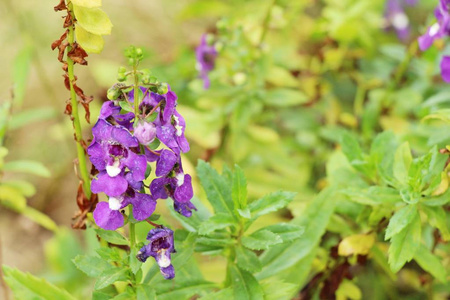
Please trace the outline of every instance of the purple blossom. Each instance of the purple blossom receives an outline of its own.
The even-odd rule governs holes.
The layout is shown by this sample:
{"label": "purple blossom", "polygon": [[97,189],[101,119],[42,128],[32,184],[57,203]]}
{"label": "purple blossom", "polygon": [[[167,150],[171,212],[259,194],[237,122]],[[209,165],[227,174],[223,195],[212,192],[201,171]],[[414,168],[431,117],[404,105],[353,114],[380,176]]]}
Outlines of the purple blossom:
{"label": "purple blossom", "polygon": [[133,180],[136,181],[141,181],[145,179],[145,173],[147,165],[145,156],[136,154],[131,148],[139,146],[138,140],[125,128],[119,125],[114,126],[103,119],[99,119],[92,130],[94,138],[87,150],[90,159],[93,164],[100,172],[96,179],[92,181],[91,189],[93,193],[103,192],[110,196],[117,196],[125,192],[128,185],[127,180],[123,178],[125,167],[129,169]]}
{"label": "purple blossom", "polygon": [[417,4],[412,0],[387,0],[384,14],[389,26],[393,28],[396,31],[398,38],[404,41],[410,36],[410,29],[408,16],[406,15],[404,7],[407,5],[411,6]]}
{"label": "purple blossom", "polygon": [[138,260],[145,262],[149,256],[154,257],[165,279],[171,279],[175,277],[175,273],[171,261],[171,253],[175,253],[174,244],[173,231],[168,228],[157,228],[150,230],[147,239],[149,243],[140,249],[137,255]]}
{"label": "purple blossom", "polygon": [[136,220],[141,221],[147,219],[154,211],[156,206],[156,202],[151,195],[139,193],[130,188],[123,194],[115,197],[109,197],[108,202],[102,202],[98,203],[93,213],[94,220],[98,226],[106,230],[115,230],[124,225],[124,218],[120,210],[131,204],[133,207],[133,216]]}
{"label": "purple blossom", "polygon": [[200,73],[200,77],[204,82],[204,89],[208,89],[210,86],[210,81],[208,75],[209,72],[213,70],[215,65],[215,61],[217,57],[217,52],[214,46],[207,43],[207,38],[206,34],[202,35],[202,36],[200,45],[196,48],[196,57],[197,63],[196,68]]}
{"label": "purple blossom", "polygon": [[142,145],[148,145],[153,142],[156,137],[156,128],[154,124],[150,122],[144,122],[139,122],[134,131],[134,135]]}
{"label": "purple blossom", "polygon": [[157,135],[158,139],[168,147],[172,149],[178,148],[185,153],[189,151],[190,147],[188,142],[185,136],[185,132],[186,124],[184,119],[175,109],[170,121],[171,122],[162,123],[158,119],[155,123],[161,123],[158,127],[157,125]]}

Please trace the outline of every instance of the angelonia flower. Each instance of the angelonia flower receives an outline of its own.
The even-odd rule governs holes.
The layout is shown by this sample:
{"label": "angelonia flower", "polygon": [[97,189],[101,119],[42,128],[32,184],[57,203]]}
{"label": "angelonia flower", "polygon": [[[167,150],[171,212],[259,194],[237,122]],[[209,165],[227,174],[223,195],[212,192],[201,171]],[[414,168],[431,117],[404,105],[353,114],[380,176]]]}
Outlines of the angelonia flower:
{"label": "angelonia flower", "polygon": [[148,257],[152,256],[156,261],[159,267],[161,272],[165,279],[171,279],[175,277],[174,268],[171,262],[171,253],[175,252],[174,246],[174,242],[173,231],[168,228],[162,227],[164,228],[156,228],[151,230],[148,234],[147,239],[149,243],[141,248],[138,253],[137,257],[141,262],[145,262]]}
{"label": "angelonia flower", "polygon": [[[438,5],[434,12],[436,20],[436,22],[428,28],[426,33],[418,38],[419,48],[423,51],[427,50],[433,44],[434,40],[443,38],[450,35],[450,15],[449,11],[450,7],[450,0],[440,0]],[[443,80],[450,83],[450,56],[443,56],[440,65],[441,71],[441,75]]]}
{"label": "angelonia flower", "polygon": [[412,6],[416,4],[416,0],[387,0],[386,2],[384,16],[387,22],[388,28],[391,28],[395,30],[399,39],[403,41],[407,40],[410,36],[410,32],[409,19],[405,12],[405,6]]}
{"label": "angelonia flower", "polygon": [[204,84],[204,89],[208,89],[210,86],[210,80],[208,76],[209,72],[213,70],[215,65],[215,61],[217,57],[217,51],[214,46],[209,44],[207,40],[207,34],[202,35],[202,36],[200,45],[196,48],[196,60],[197,62],[196,67],[199,72],[199,77],[203,80]]}
{"label": "angelonia flower", "polygon": [[[123,226],[127,220],[123,210],[131,204],[133,221],[144,221],[152,215],[159,199],[173,198],[175,211],[189,218],[196,207],[190,202],[193,196],[191,176],[185,173],[182,165],[181,154],[189,151],[190,147],[185,135],[186,122],[176,109],[178,96],[167,86],[157,92],[145,87],[139,87],[143,96],[138,106],[138,112],[127,111],[134,107],[134,90],[128,91],[126,86],[118,84],[111,88],[107,95],[113,100],[105,102],[102,106],[98,120],[92,129],[93,139],[87,150],[90,160],[98,173],[92,181],[90,190],[94,193],[105,193],[108,197],[108,201],[98,203],[93,213],[94,220],[98,226],[106,230],[115,230]],[[148,239],[150,243],[142,248],[138,258],[144,262],[149,255],[155,258],[165,278],[170,279],[174,277],[174,271],[169,255],[174,252],[173,233],[169,228],[157,228],[150,231]],[[155,163],[155,179],[147,186],[143,183],[150,175],[148,163]],[[128,105],[128,110],[124,110],[123,105]]]}

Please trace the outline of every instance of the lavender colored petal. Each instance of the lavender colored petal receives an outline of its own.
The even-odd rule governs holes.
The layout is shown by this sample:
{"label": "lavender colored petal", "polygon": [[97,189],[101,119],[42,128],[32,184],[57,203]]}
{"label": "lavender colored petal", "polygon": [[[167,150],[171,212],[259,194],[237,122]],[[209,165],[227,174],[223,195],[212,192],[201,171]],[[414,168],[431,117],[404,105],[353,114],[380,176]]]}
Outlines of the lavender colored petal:
{"label": "lavender colored petal", "polygon": [[[150,149],[145,148],[145,156],[148,162],[152,162],[157,161],[160,155],[159,154],[160,152],[161,154],[161,150],[153,151],[148,150]],[[156,154],[157,152],[158,154]]]}
{"label": "lavender colored petal", "polygon": [[100,111],[99,118],[104,119],[108,118],[109,117],[120,113],[121,108],[119,106],[115,106],[114,102],[112,101],[107,101],[103,103],[103,104]]}
{"label": "lavender colored petal", "polygon": [[97,179],[94,179],[91,184],[91,191],[96,194],[102,192],[109,196],[113,197],[122,195],[127,189],[128,183],[126,179],[120,174],[114,177],[110,177],[105,171],[101,171],[98,175]]}
{"label": "lavender colored petal", "polygon": [[191,217],[192,214],[192,210],[197,210],[195,206],[191,202],[181,203],[174,201],[174,210],[186,217]]}
{"label": "lavender colored petal", "polygon": [[450,83],[450,56],[444,56],[441,61],[440,65],[441,71],[441,75],[444,81],[448,83]]}
{"label": "lavender colored petal", "polygon": [[157,127],[157,138],[169,148],[173,148],[178,147],[178,145],[175,139],[175,134],[176,130],[175,129],[171,124],[166,124],[168,125],[164,125]]}
{"label": "lavender colored petal", "polygon": [[184,176],[184,180],[182,185],[175,188],[174,196],[174,200],[180,203],[183,203],[188,202],[192,199],[193,195],[193,189],[192,187],[191,176],[187,174],[185,175]]}
{"label": "lavender colored petal", "polygon": [[123,114],[118,114],[114,116],[114,118],[117,123],[118,124],[124,127],[129,131],[133,130],[133,121],[135,117],[134,113],[130,112],[129,113]]}
{"label": "lavender colored petal", "polygon": [[174,268],[171,264],[169,267],[164,268],[160,268],[161,274],[163,275],[165,279],[173,279],[175,277],[175,273]]}
{"label": "lavender colored petal", "polygon": [[143,155],[138,155],[131,151],[128,152],[128,156],[125,160],[124,158],[123,161],[126,167],[131,170],[133,180],[138,181],[142,181],[145,179],[145,175],[147,167],[147,161],[145,156]]}
{"label": "lavender colored petal", "polygon": [[102,119],[98,119],[97,123],[96,123],[92,129],[92,132],[94,137],[97,142],[104,141],[108,141],[111,139],[112,129],[115,127],[106,121],[107,120]]}
{"label": "lavender colored petal", "polygon": [[169,150],[164,149],[161,153],[157,163],[156,165],[156,169],[155,173],[157,177],[165,176],[171,172],[178,160],[178,158],[176,154]]}
{"label": "lavender colored petal", "polygon": [[141,181],[135,181],[131,172],[127,172],[125,175],[125,179],[126,179],[129,185],[132,189],[136,191],[140,191],[141,190],[143,186],[143,182]]}
{"label": "lavender colored petal", "polygon": [[112,139],[120,144],[125,147],[135,147],[139,146],[138,140],[134,137],[132,135],[125,127],[121,126],[114,126],[114,127],[111,132],[111,137]]}
{"label": "lavender colored petal", "polygon": [[166,95],[166,101],[163,113],[162,119],[164,123],[166,123],[170,122],[172,115],[174,112],[177,102],[177,95],[172,91],[168,91],[168,92]]}
{"label": "lavender colored petal", "polygon": [[99,202],[96,206],[95,211],[94,209],[93,216],[95,221],[98,226],[106,230],[115,230],[120,227],[124,225],[124,218],[120,211],[116,210],[110,210],[108,202]]}
{"label": "lavender colored petal", "polygon": [[101,145],[97,142],[93,141],[89,147],[87,148],[87,152],[90,160],[95,167],[97,169],[100,171],[105,170],[106,166],[106,162],[108,158],[108,156]]}
{"label": "lavender colored petal", "polygon": [[151,216],[154,211],[156,207],[156,202],[152,197],[152,196],[147,194],[135,193],[134,197],[125,197],[125,200],[133,206],[133,216],[136,220],[141,221],[146,219]]}
{"label": "lavender colored petal", "polygon": [[168,195],[164,186],[171,183],[171,180],[167,178],[163,177],[160,178],[157,178],[152,181],[150,185],[150,189],[151,193],[155,200],[156,199],[167,199]]}

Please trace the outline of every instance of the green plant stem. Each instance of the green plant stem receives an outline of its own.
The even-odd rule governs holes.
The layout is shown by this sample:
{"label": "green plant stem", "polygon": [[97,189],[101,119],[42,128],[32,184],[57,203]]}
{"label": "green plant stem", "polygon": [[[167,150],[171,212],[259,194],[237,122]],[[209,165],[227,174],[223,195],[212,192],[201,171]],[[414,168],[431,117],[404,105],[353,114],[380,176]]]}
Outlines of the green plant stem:
{"label": "green plant stem", "polygon": [[261,35],[259,42],[259,46],[261,46],[264,41],[265,38],[269,28],[269,25],[272,8],[276,3],[277,0],[272,0],[272,1],[266,13],[263,23],[263,27]]}
{"label": "green plant stem", "polygon": [[[71,58],[67,56],[67,72],[69,79],[71,102],[72,110],[73,126],[75,131],[75,135],[77,152],[79,167],[80,175],[82,180],[83,188],[84,193],[89,200],[91,196],[90,183],[90,177],[87,165],[86,155],[83,147],[81,142],[83,138],[82,137],[82,132],[79,114],[78,109],[78,105],[77,96],[73,86],[73,82],[75,81],[74,70],[74,62]],[[71,50],[75,40],[74,37],[74,25],[68,27],[68,39],[69,45],[67,48],[67,53]],[[68,10],[71,15],[74,20],[73,11],[73,7],[71,3],[68,3]]]}
{"label": "green plant stem", "polygon": [[136,63],[133,67],[134,81],[134,104],[135,116],[137,117],[139,113],[139,100],[140,102],[139,95],[138,79],[139,81],[137,69],[137,65]]}

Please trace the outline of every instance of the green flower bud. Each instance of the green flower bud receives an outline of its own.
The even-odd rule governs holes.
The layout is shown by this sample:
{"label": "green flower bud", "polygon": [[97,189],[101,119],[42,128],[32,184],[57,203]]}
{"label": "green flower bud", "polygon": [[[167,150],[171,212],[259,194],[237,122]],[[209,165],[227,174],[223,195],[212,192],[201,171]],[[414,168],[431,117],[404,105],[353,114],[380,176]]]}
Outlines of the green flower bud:
{"label": "green flower bud", "polygon": [[114,100],[118,99],[121,93],[120,87],[117,85],[115,85],[108,89],[107,94],[107,98],[110,100]]}
{"label": "green flower bud", "polygon": [[162,83],[158,86],[157,93],[163,95],[161,94],[166,94],[168,91],[168,87],[167,83]]}

